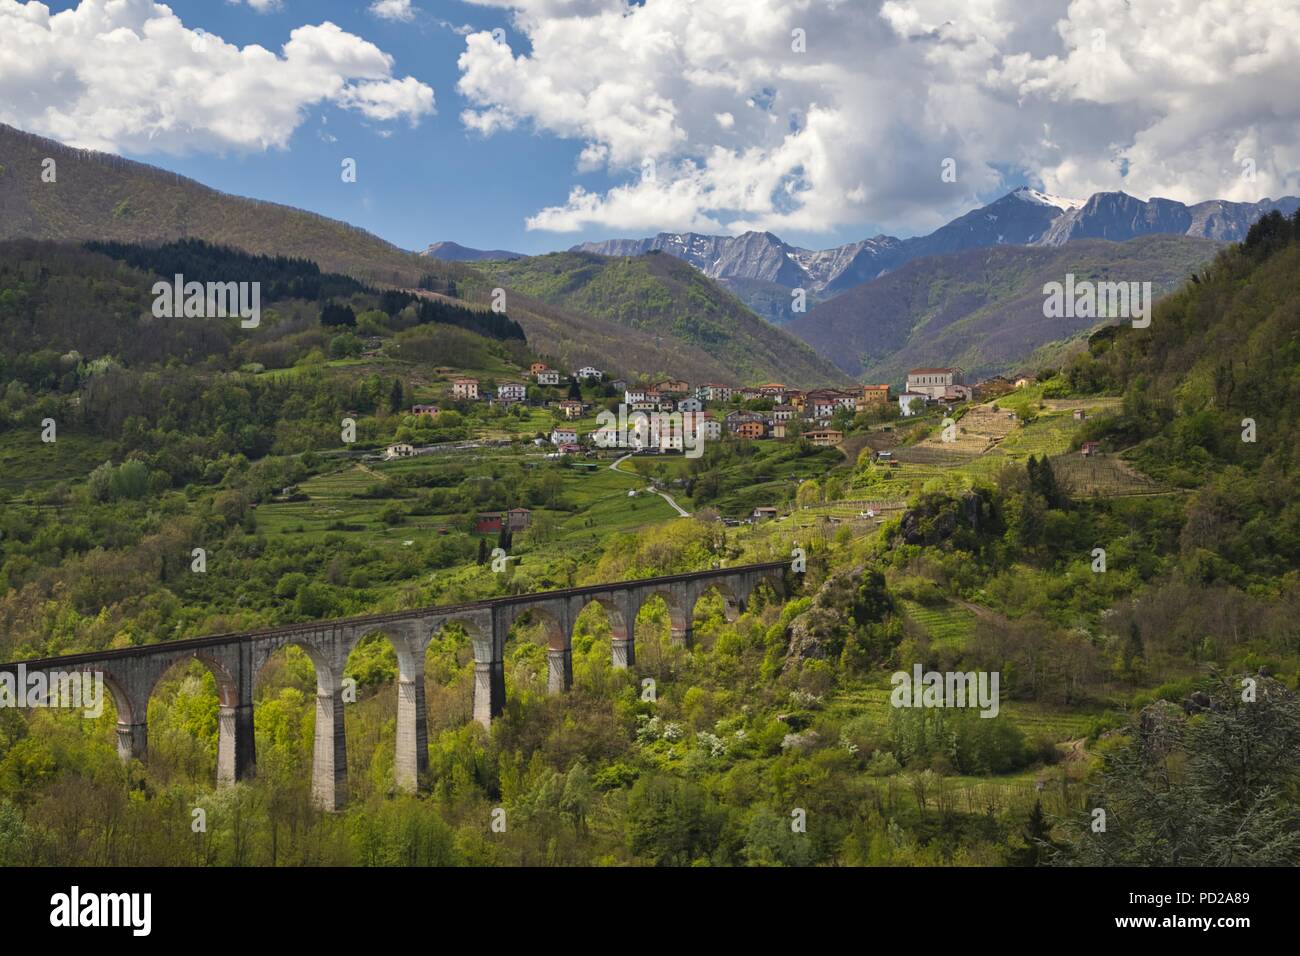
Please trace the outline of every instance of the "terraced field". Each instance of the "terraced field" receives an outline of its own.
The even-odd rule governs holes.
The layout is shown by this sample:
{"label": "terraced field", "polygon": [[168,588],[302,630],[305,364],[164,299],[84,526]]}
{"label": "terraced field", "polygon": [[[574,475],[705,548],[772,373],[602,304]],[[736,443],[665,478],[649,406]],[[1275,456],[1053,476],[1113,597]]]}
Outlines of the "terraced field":
{"label": "terraced field", "polygon": [[1084,409],[1090,414],[1098,414],[1104,412],[1114,412],[1121,408],[1123,400],[1117,396],[1101,396],[1079,399],[1043,399],[1042,403],[1049,411],[1072,411],[1080,408]]}
{"label": "terraced field", "polygon": [[[1047,739],[1059,744],[1087,737],[1094,718],[1101,715],[1104,709],[1099,705],[1081,709],[1077,704],[1069,709],[1033,702],[1004,699],[1000,702],[998,719],[1007,718],[1019,728],[1028,741]],[[881,673],[872,677],[868,682],[843,689],[827,700],[824,706],[828,713],[841,719],[849,719],[865,715],[871,718],[871,723],[883,729],[887,727],[891,710],[890,696],[893,690],[889,674]]]}
{"label": "terraced field", "polygon": [[960,651],[965,647],[973,631],[977,615],[960,605],[948,603],[931,607],[904,599],[901,603],[908,618],[921,627],[930,638],[934,649],[941,650]]}
{"label": "terraced field", "polygon": [[856,687],[840,691],[826,703],[827,711],[839,717],[847,718],[868,715],[882,728],[887,726],[891,707],[889,698],[892,690],[886,675],[882,675],[879,685]]}
{"label": "terraced field", "polygon": [[969,446],[966,453],[956,447],[956,443],[947,444],[927,439],[926,441],[914,446],[901,447],[892,453],[893,459],[910,464],[929,465],[941,468],[954,468],[962,466],[972,458],[975,453],[969,452]]}
{"label": "terraced field", "polygon": [[328,532],[364,532],[370,540],[423,538],[437,533],[438,522],[433,519],[423,519],[394,530],[379,520],[379,513],[390,501],[360,497],[380,484],[382,480],[363,465],[352,465],[341,470],[315,477],[298,486],[298,491],[310,498],[306,501],[275,501],[262,504],[257,511],[258,530],[268,534],[299,534],[316,540]]}
{"label": "terraced field", "polygon": [[[1082,409],[1090,417],[1118,408],[1120,398],[1104,397],[1075,400],[1042,400],[1031,394],[1015,394],[970,410],[958,423],[957,440],[943,443],[939,427],[920,443],[892,450],[896,464],[874,463],[858,471],[849,492],[855,498],[907,499],[929,486],[951,491],[960,491],[973,485],[977,480],[992,481],[1007,464],[1022,463],[1031,456],[1051,458],[1058,474],[1066,478],[1072,494],[1082,497],[1161,493],[1164,489],[1114,456],[1085,457],[1069,450],[1081,423],[1074,418],[1075,409]],[[1020,409],[1012,420],[1008,404]],[[1024,417],[1037,416],[1026,423]]]}
{"label": "terraced field", "polygon": [[1161,493],[1166,490],[1161,485],[1136,471],[1124,461],[1115,456],[1098,454],[1086,457],[1076,452],[1052,457],[1053,470],[1058,479],[1073,497],[1081,498],[1096,495],[1107,497]]}
{"label": "terraced field", "polygon": [[381,477],[367,466],[356,464],[335,472],[316,476],[299,486],[301,492],[321,501],[348,499],[364,494],[378,486],[382,481]]}
{"label": "terraced field", "polygon": [[1088,736],[1092,720],[1103,712],[1103,708],[1097,707],[1092,711],[1080,711],[1078,704],[1068,710],[1042,703],[1004,700],[1001,705],[1001,712],[1009,716],[1031,741],[1040,738],[1046,738],[1058,743]]}
{"label": "terraced field", "polygon": [[865,511],[873,511],[877,517],[886,512],[898,512],[905,509],[907,502],[902,498],[889,499],[879,497],[867,499],[844,499],[808,506],[800,511],[806,514],[815,515],[826,515],[842,518],[856,519]]}
{"label": "terraced field", "polygon": [[1005,439],[994,454],[1003,456],[1010,461],[1022,461],[1030,456],[1050,456],[1063,453],[1069,449],[1073,437],[1079,425],[1068,412],[1049,413],[1045,412],[1032,421],[1019,427]]}

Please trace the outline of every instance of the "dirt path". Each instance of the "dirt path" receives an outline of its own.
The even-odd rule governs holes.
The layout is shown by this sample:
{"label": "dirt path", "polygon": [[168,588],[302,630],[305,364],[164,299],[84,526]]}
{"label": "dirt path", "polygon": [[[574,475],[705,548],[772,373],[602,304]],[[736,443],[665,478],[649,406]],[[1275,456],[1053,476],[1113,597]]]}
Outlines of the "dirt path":
{"label": "dirt path", "polygon": [[[672,496],[651,486],[647,486],[645,490],[656,494],[662,498],[682,517],[691,517],[690,513],[683,509]],[[630,477],[640,478],[641,476],[633,472],[627,472],[619,467],[622,463],[633,456],[629,454],[615,460],[610,466],[611,470]]]}

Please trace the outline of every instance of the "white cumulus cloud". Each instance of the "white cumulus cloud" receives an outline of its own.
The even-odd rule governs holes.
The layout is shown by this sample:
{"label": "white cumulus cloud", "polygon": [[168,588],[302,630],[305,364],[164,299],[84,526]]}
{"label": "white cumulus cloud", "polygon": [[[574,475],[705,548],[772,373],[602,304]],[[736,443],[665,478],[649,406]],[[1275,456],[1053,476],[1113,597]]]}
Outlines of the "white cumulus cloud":
{"label": "white cumulus cloud", "polygon": [[413,123],[435,111],[434,90],[413,78],[393,76],[394,59],[373,44],[328,22],[295,28],[278,54],[255,44],[240,47],[199,29],[188,29],[168,7],[148,0],[83,0],[75,7],[53,15],[41,2],[0,2],[0,121],[80,146],[112,151],[185,153],[197,150],[257,150],[285,146],[313,107],[329,104],[359,112],[376,121],[404,120]]}
{"label": "white cumulus cloud", "polygon": [[[459,62],[464,126],[485,136],[522,126],[582,144],[576,171],[606,170],[621,184],[600,192],[574,187],[565,201],[531,215],[529,227],[554,231],[706,228],[824,231],[863,220],[917,230],[937,225],[1022,176],[1056,194],[1079,196],[1108,188],[1191,201],[1213,198],[1248,200],[1300,192],[1300,98],[1294,77],[1300,51],[1300,3],[1251,0],[687,0],[472,0],[505,11],[528,45],[513,49],[484,31],[469,35]],[[956,161],[957,183],[943,182],[940,173],[947,158]],[[645,160],[654,160],[654,177],[643,175]],[[1255,179],[1241,175],[1248,159]]]}
{"label": "white cumulus cloud", "polygon": [[375,0],[371,4],[369,9],[372,14],[382,19],[403,22],[409,22],[413,20],[415,15],[412,5],[411,0]]}

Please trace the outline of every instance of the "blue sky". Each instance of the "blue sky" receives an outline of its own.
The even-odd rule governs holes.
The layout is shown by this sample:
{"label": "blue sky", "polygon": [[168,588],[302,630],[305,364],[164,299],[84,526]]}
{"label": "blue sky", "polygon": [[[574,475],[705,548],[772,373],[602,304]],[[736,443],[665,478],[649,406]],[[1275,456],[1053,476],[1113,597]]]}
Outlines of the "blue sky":
{"label": "blue sky", "polygon": [[[361,226],[405,248],[420,249],[437,239],[535,254],[589,240],[688,230],[730,234],[765,228],[800,246],[823,248],[884,233],[902,237],[926,232],[1023,184],[1077,200],[1104,189],[1195,202],[1211,198],[1245,201],[1300,193],[1300,98],[1292,97],[1300,7],[1238,0],[1130,0],[1122,5],[1020,0],[643,0],[175,0],[166,7],[140,0],[0,0],[0,121],[76,145],[109,150],[192,177],[221,190],[305,208]],[[357,182],[342,181],[341,162],[357,162]]]}
{"label": "blue sky", "polygon": [[[386,22],[369,14],[363,0],[290,0],[279,10],[264,14],[216,0],[174,0],[168,4],[188,27],[201,28],[239,46],[255,43],[277,51],[297,25],[329,21],[372,42],[396,59],[395,72],[416,77],[434,88],[438,114],[421,119],[415,128],[402,121],[382,125],[392,136],[381,138],[375,125],[350,112],[329,106],[316,107],[292,138],[290,149],[181,156],[125,151],[133,159],[168,168],[223,191],[291,205],[350,222],[405,248],[421,249],[433,241],[451,239],[472,247],[510,249],[527,253],[566,248],[581,238],[528,231],[523,220],[535,206],[564,200],[572,181],[584,179],[600,185],[605,176],[576,176],[573,163],[582,145],[518,130],[488,138],[466,131],[457,119],[464,101],[456,94],[457,58],[465,47],[464,37],[439,24],[439,19],[489,30],[510,25],[503,12],[456,2],[423,4],[425,14],[411,24]],[[357,183],[342,183],[339,166],[345,157],[357,160]],[[46,4],[56,11],[78,5],[66,1]],[[322,131],[337,138],[333,144],[321,140]]]}

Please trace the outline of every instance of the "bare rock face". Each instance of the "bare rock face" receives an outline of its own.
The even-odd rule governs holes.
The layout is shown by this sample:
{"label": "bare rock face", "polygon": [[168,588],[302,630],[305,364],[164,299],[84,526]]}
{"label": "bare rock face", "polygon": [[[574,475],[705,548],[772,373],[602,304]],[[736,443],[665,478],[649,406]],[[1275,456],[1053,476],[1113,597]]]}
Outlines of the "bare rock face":
{"label": "bare rock face", "polygon": [[842,619],[839,613],[831,609],[813,607],[793,621],[790,628],[788,651],[783,670],[796,669],[806,660],[827,658],[825,647],[834,630],[841,625]]}
{"label": "bare rock face", "polygon": [[744,278],[768,281],[790,288],[804,286],[816,291],[805,280],[809,277],[795,260],[796,250],[771,233],[748,232],[737,237],[711,236],[694,233],[661,233],[654,237],[643,239],[622,239],[583,243],[570,250],[616,256],[643,255],[652,252],[663,252],[687,262],[711,278]]}
{"label": "bare rock face", "polygon": [[963,509],[966,519],[974,531],[978,533],[981,529],[986,511],[986,504],[980,496],[973,494],[968,494],[962,501]]}
{"label": "bare rock face", "polygon": [[1093,238],[1121,241],[1154,233],[1186,234],[1192,222],[1192,216],[1187,206],[1177,201],[1155,198],[1145,202],[1122,192],[1095,193],[1084,205],[1061,216],[1041,243],[1048,245],[1060,245],[1072,239]]}
{"label": "bare rock face", "polygon": [[904,513],[900,526],[899,535],[902,541],[909,545],[934,545],[949,537],[957,530],[957,515],[951,511],[943,511],[932,516],[926,515],[919,509],[913,509]]}
{"label": "bare rock face", "polygon": [[825,659],[829,656],[827,648],[834,642],[848,622],[842,608],[851,606],[853,594],[861,584],[864,568],[860,566],[831,576],[817,591],[808,610],[794,619],[789,628],[787,654],[783,671],[798,670],[806,660]]}

